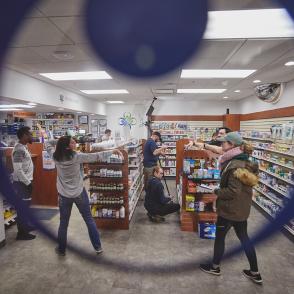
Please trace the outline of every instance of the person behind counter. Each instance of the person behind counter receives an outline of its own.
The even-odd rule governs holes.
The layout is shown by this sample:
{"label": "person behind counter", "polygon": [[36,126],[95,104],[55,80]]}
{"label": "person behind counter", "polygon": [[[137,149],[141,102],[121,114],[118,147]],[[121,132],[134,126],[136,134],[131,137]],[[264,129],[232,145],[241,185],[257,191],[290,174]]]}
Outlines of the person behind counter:
{"label": "person behind counter", "polygon": [[159,155],[165,155],[166,146],[158,147],[156,143],[161,141],[161,135],[158,131],[153,131],[151,136],[146,142],[144,148],[143,154],[144,158],[143,162],[144,168],[144,180],[145,190],[147,189],[148,183],[150,179],[151,179],[153,175],[153,171],[154,167],[158,165]]}
{"label": "person behind counter", "polygon": [[258,269],[257,259],[255,249],[249,239],[247,232],[247,222],[250,212],[253,192],[251,188],[258,183],[258,164],[249,161],[249,156],[252,152],[252,147],[243,141],[242,137],[236,132],[231,132],[224,137],[217,139],[222,143],[223,155],[220,159],[221,176],[220,187],[213,192],[217,195],[217,210],[216,237],[214,245],[214,256],[211,264],[201,264],[200,269],[207,273],[215,275],[220,275],[220,264],[225,248],[225,238],[232,226],[243,247],[250,265],[250,270],[243,270],[243,274],[257,284],[262,284],[262,279]]}
{"label": "person behind counter", "polygon": [[164,216],[175,212],[180,209],[180,205],[172,202],[170,197],[165,197],[164,191],[164,187],[161,181],[163,174],[163,169],[158,166],[153,168],[153,177],[149,180],[148,187],[146,193],[145,199],[144,206],[147,211],[147,214],[150,220],[154,222],[160,222],[165,221]]}
{"label": "person behind counter", "polygon": [[[58,232],[58,246],[55,250],[58,255],[63,256],[66,254],[67,237],[67,231],[73,203],[76,205],[87,226],[90,239],[93,247],[97,254],[102,253],[102,248],[98,230],[91,214],[88,196],[83,184],[83,178],[82,163],[100,162],[105,162],[113,153],[123,157],[122,153],[119,150],[105,151],[93,153],[78,153],[75,151],[76,143],[70,136],[62,136],[57,142],[56,148],[53,154],[53,158],[55,162],[57,171],[57,189],[59,197],[60,221]],[[52,153],[53,149],[52,142],[47,149],[49,153]]]}
{"label": "person behind counter", "polygon": [[105,133],[102,137],[102,141],[107,141],[112,139],[111,136],[111,130],[110,129],[106,129],[105,132]]}
{"label": "person behind counter", "polygon": [[223,150],[221,146],[221,143],[217,140],[222,137],[223,137],[227,134],[231,132],[232,132],[232,130],[226,127],[222,127],[218,129],[217,134],[216,140],[212,138],[212,140],[211,141],[207,143],[197,142],[196,140],[194,141],[190,141],[186,146],[187,149],[192,148],[190,147],[194,146],[198,148],[208,150],[218,154],[223,154]]}
{"label": "person behind counter", "polygon": [[[32,134],[29,127],[21,127],[17,132],[17,136],[19,141],[14,147],[12,153],[13,175],[13,186],[15,190],[17,197],[22,201],[25,206],[29,207],[31,203],[32,191],[32,186],[34,166],[31,157],[31,155],[27,147],[27,144],[32,144],[33,141]],[[33,230],[23,212],[18,210],[17,215],[16,221],[18,230],[16,240],[31,240],[37,237],[29,232]]]}

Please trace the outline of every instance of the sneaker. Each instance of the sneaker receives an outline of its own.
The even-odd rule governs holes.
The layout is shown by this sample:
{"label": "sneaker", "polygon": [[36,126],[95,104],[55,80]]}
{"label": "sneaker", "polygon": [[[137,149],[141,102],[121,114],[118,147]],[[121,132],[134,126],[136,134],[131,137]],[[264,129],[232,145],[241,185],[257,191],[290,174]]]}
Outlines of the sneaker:
{"label": "sneaker", "polygon": [[103,249],[101,247],[95,250],[95,251],[97,255],[101,254],[103,251]]}
{"label": "sneaker", "polygon": [[212,264],[201,264],[200,267],[200,269],[204,272],[215,275],[219,276],[221,274],[220,269],[220,267],[216,268],[213,268]]}
{"label": "sneaker", "polygon": [[248,278],[252,280],[253,282],[258,284],[262,284],[263,282],[262,278],[260,274],[252,274],[250,270],[243,270],[243,275]]}
{"label": "sneaker", "polygon": [[65,256],[66,254],[64,250],[64,252],[59,250],[59,249],[57,246],[55,249],[55,253],[59,256]]}
{"label": "sneaker", "polygon": [[32,240],[36,238],[36,236],[32,234],[26,233],[28,234],[19,234],[18,232],[16,239],[17,240]]}

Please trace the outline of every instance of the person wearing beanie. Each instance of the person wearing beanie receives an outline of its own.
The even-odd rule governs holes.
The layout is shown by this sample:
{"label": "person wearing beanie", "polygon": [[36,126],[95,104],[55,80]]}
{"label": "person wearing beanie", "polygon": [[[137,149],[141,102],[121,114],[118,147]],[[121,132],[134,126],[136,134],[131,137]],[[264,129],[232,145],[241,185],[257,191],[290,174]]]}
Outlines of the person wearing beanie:
{"label": "person wearing beanie", "polygon": [[243,274],[257,284],[262,284],[262,279],[258,269],[257,259],[255,249],[251,243],[247,233],[247,220],[249,216],[252,200],[252,187],[258,183],[258,164],[249,161],[249,156],[252,152],[253,148],[243,141],[242,137],[236,132],[232,132],[218,139],[222,144],[223,154],[220,158],[221,177],[220,184],[220,188],[213,191],[217,196],[217,210],[216,237],[214,245],[214,256],[211,264],[201,264],[200,269],[205,272],[210,274],[217,275],[221,275],[220,266],[221,261],[225,248],[225,238],[229,230],[233,227],[235,232],[243,247],[250,265],[250,270],[243,270]]}

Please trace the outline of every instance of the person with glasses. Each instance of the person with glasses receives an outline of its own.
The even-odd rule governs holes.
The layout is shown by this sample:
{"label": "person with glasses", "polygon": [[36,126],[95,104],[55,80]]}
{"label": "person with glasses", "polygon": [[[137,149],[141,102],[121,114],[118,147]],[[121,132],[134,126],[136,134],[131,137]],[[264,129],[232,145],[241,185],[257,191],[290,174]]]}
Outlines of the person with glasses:
{"label": "person with glasses", "polygon": [[[33,140],[32,135],[30,128],[25,126],[20,128],[17,132],[17,136],[19,141],[14,147],[12,153],[13,175],[13,186],[17,196],[19,200],[21,200],[23,205],[29,207],[31,203],[32,191],[32,186],[34,167],[31,157],[31,155],[28,149],[27,144],[32,144]],[[18,230],[16,240],[32,240],[37,237],[29,232],[34,229],[29,224],[28,220],[24,213],[18,209],[16,221]]]}
{"label": "person with glasses", "polygon": [[147,211],[147,214],[150,220],[154,222],[161,222],[165,220],[163,216],[176,212],[180,209],[180,205],[172,202],[171,197],[166,197],[164,191],[164,187],[161,181],[163,174],[163,169],[158,166],[153,168],[153,177],[149,180],[146,192],[144,206]]}

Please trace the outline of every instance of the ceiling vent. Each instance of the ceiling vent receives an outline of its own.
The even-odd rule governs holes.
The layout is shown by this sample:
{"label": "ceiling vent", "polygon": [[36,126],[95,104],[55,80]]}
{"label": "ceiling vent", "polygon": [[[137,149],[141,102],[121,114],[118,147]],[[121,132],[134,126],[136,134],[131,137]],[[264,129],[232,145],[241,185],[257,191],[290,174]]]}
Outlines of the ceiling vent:
{"label": "ceiling vent", "polygon": [[64,60],[62,61],[71,60],[75,57],[74,56],[70,51],[62,50],[56,50],[58,51],[54,51],[52,55],[53,55],[53,57],[59,60]]}

